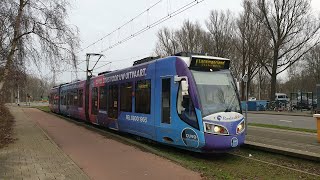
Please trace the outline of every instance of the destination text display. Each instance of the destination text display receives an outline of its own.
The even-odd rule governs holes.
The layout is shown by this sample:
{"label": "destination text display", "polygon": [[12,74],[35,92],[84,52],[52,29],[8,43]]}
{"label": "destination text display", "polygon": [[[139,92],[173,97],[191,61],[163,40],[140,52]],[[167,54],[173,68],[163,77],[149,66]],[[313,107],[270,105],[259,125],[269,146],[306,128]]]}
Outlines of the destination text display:
{"label": "destination text display", "polygon": [[210,68],[215,69],[228,69],[229,67],[230,61],[228,60],[209,59],[194,58],[193,57],[190,66],[190,67],[195,68],[202,68],[206,69]]}

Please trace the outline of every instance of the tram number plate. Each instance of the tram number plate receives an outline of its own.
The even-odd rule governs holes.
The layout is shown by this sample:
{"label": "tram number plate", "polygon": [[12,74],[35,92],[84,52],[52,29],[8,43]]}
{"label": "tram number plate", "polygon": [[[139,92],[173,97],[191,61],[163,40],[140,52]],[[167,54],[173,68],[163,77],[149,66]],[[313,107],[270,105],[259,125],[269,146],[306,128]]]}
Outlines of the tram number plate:
{"label": "tram number plate", "polygon": [[235,137],[234,136],[231,140],[231,146],[234,147],[238,146],[238,139]]}

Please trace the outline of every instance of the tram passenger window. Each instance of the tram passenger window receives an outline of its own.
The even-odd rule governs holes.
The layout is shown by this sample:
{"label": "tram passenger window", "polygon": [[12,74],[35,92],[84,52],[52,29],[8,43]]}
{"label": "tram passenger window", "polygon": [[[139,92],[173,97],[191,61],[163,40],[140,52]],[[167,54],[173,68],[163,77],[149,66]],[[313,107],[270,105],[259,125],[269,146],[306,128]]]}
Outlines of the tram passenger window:
{"label": "tram passenger window", "polygon": [[61,105],[65,105],[63,104],[64,102],[64,96],[62,94],[60,98]]}
{"label": "tram passenger window", "polygon": [[56,104],[56,94],[53,94],[53,104]]}
{"label": "tram passenger window", "polygon": [[150,114],[151,95],[151,81],[149,80],[141,80],[136,82],[135,91],[135,112],[138,113]]}
{"label": "tram passenger window", "polygon": [[132,83],[130,82],[122,84],[120,86],[120,111],[128,112],[132,112]]}
{"label": "tram passenger window", "polygon": [[71,91],[70,94],[70,105],[73,106],[74,104],[74,98],[73,91]]}
{"label": "tram passenger window", "polygon": [[179,88],[177,106],[178,114],[181,119],[188,124],[193,127],[199,129],[199,127],[197,119],[195,110],[192,99],[190,96],[182,96],[181,90],[182,92],[181,85]]}
{"label": "tram passenger window", "polygon": [[92,102],[91,107],[92,107],[91,110],[91,114],[92,114],[96,115],[98,111],[98,88],[96,87],[95,86],[92,90],[92,99],[91,104]]}
{"label": "tram passenger window", "polygon": [[63,104],[66,105],[67,103],[67,95],[66,94],[62,95],[64,96],[64,99]]}
{"label": "tram passenger window", "polygon": [[74,100],[73,91],[71,89],[70,94],[70,105],[73,106]]}
{"label": "tram passenger window", "polygon": [[79,107],[83,107],[83,89],[81,89],[80,88],[78,97],[79,101],[78,99],[78,105]]}
{"label": "tram passenger window", "polygon": [[66,100],[67,99],[66,105],[70,105],[70,93],[68,91],[67,96]]}
{"label": "tram passenger window", "polygon": [[99,88],[99,109],[105,111],[107,111],[107,92],[106,87],[102,86]]}
{"label": "tram passenger window", "polygon": [[116,85],[111,85],[109,86],[108,97],[108,117],[110,118],[117,119],[118,117],[118,86]]}
{"label": "tram passenger window", "polygon": [[74,104],[72,105],[77,106],[78,106],[78,90],[74,90]]}

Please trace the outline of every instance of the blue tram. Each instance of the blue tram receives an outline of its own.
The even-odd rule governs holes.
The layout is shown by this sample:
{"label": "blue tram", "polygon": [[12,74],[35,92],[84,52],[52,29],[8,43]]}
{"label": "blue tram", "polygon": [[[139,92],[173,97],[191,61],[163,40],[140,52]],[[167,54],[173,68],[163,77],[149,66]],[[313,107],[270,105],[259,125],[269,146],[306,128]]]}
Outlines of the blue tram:
{"label": "blue tram", "polygon": [[183,149],[200,152],[215,152],[226,151],[239,146],[245,142],[245,120],[242,114],[238,93],[234,80],[229,70],[230,60],[228,59],[209,56],[181,53],[174,56],[158,59],[150,58],[136,61],[132,67],[115,71],[102,73],[85,81],[79,81],[54,87],[51,91],[50,98],[50,107],[52,111],[58,113],[119,131],[130,133]]}

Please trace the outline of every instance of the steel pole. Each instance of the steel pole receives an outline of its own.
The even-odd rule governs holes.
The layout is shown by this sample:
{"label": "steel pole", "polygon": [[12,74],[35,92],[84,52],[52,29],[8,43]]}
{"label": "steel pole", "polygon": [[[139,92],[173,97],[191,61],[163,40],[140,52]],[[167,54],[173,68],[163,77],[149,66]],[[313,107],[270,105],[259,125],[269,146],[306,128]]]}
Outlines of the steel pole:
{"label": "steel pole", "polygon": [[248,104],[248,91],[247,82],[245,82],[245,89],[246,87],[245,96],[246,101],[245,112],[245,125],[246,133],[247,135],[247,130],[248,122],[247,118]]}

